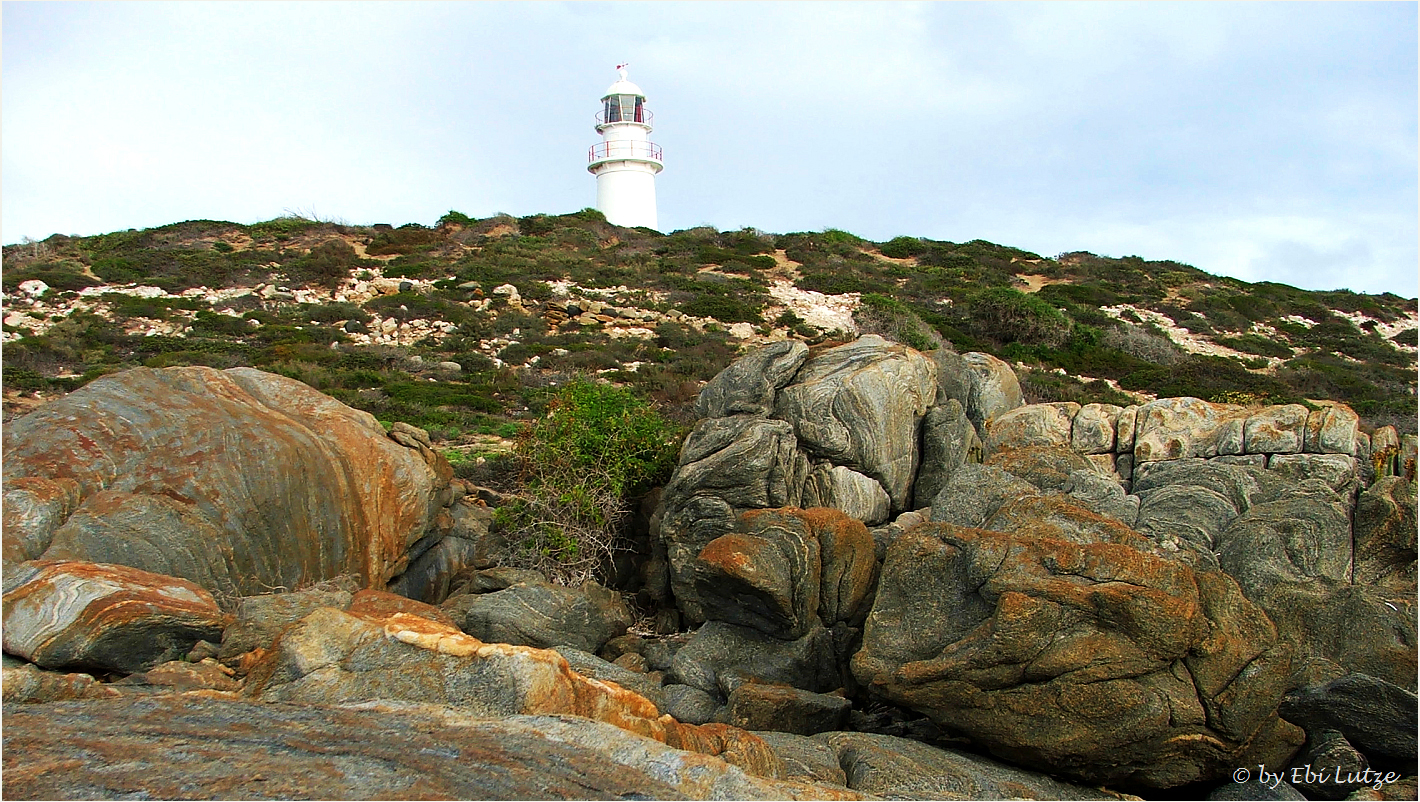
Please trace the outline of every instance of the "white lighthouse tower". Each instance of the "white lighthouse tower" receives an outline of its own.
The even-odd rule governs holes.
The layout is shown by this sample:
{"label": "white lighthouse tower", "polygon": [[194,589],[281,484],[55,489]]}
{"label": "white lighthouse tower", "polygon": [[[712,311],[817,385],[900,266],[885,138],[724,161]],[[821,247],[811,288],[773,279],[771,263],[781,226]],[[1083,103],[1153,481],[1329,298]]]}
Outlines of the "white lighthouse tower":
{"label": "white lighthouse tower", "polygon": [[658,229],[654,179],[663,168],[662,149],[650,141],[652,114],[646,107],[646,98],[641,89],[627,79],[625,65],[618,65],[619,80],[612,84],[603,97],[603,107],[596,117],[596,130],[603,136],[603,142],[590,148],[588,169],[597,179],[597,207],[613,225]]}

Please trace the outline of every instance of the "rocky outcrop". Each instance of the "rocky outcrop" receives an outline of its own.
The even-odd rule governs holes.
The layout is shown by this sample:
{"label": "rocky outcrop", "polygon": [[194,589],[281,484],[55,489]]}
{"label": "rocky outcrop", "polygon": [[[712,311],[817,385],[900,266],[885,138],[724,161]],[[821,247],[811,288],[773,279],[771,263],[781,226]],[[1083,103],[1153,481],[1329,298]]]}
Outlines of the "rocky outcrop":
{"label": "rocky outcrop", "polygon": [[1286,688],[1291,663],[1265,613],[1244,598],[1234,581],[1219,573],[1196,573],[1180,562],[1113,543],[1082,544],[941,525],[925,525],[903,535],[889,547],[877,596],[852,665],[855,676],[877,694],[926,713],[939,723],[965,732],[1005,759],[1095,782],[1170,786],[1218,777],[1230,767],[1283,760],[1300,744],[1300,732],[1276,719],[1276,706]]}
{"label": "rocky outcrop", "polygon": [[3,634],[4,650],[47,669],[78,669],[132,673],[183,656],[200,640],[218,641],[224,619],[211,595],[191,582],[122,566],[63,561],[33,561],[7,567],[4,579]]}
{"label": "rocky outcrop", "polygon": [[449,464],[414,439],[411,447],[391,440],[371,415],[348,407],[296,381],[247,368],[220,371],[200,366],[155,370],[142,368],[104,377],[5,426],[6,562],[40,559],[112,563],[187,579],[222,596],[250,595],[275,587],[292,588],[344,574],[357,575],[365,585],[382,587],[406,569],[409,548],[427,534],[448,497]]}

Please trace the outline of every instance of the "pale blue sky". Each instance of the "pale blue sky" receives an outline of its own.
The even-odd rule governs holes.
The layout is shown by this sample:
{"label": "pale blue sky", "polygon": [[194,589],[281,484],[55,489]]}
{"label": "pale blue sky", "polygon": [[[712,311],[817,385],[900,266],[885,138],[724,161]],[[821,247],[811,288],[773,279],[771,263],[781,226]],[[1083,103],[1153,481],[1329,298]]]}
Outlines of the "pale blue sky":
{"label": "pale blue sky", "polygon": [[1187,262],[1210,272],[1308,287],[1417,295],[1417,3],[646,3],[267,2],[9,3],[3,4],[2,239],[97,233],[202,218],[252,222],[294,210],[353,223],[431,223],[451,208],[475,216],[570,212],[595,203],[595,180],[584,169],[598,100],[622,60],[648,96],[667,167],[657,180],[662,229],[752,226],[775,233],[836,227],[877,241],[906,234],[955,241],[984,239],[1050,255],[1077,250]]}

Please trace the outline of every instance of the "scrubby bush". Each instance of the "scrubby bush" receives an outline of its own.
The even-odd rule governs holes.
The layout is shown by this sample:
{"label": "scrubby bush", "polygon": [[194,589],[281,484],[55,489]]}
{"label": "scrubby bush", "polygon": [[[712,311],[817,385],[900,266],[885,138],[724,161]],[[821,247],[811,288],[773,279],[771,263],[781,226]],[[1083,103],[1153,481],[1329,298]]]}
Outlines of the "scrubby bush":
{"label": "scrubby bush", "polygon": [[1002,344],[1017,342],[1053,347],[1063,344],[1069,335],[1071,323],[1066,316],[1048,303],[1032,295],[1002,286],[982,291],[970,301],[969,313],[979,332]]}
{"label": "scrubby bush", "polygon": [[853,316],[861,334],[878,334],[888,339],[907,345],[920,351],[928,351],[943,347],[943,338],[912,309],[898,300],[877,294],[869,294],[862,297],[862,304]]}
{"label": "scrubby bush", "polygon": [[543,415],[519,435],[517,453],[522,463],[525,491],[516,502],[500,509],[499,522],[515,545],[512,562],[540,569],[558,581],[574,585],[602,576],[615,552],[623,548],[623,528],[633,500],[667,478],[674,466],[681,432],[628,390],[578,379],[558,390],[549,400]]}

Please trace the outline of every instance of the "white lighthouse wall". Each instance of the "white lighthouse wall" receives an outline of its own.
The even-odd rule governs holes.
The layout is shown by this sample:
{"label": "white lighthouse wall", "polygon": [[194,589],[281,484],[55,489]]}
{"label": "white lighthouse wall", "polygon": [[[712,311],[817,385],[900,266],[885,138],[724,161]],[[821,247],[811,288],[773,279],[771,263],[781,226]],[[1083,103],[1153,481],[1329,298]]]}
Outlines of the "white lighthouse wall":
{"label": "white lighthouse wall", "polygon": [[638,162],[607,162],[597,169],[597,207],[612,224],[628,227],[642,226],[658,230],[654,179],[656,170],[650,165]]}

